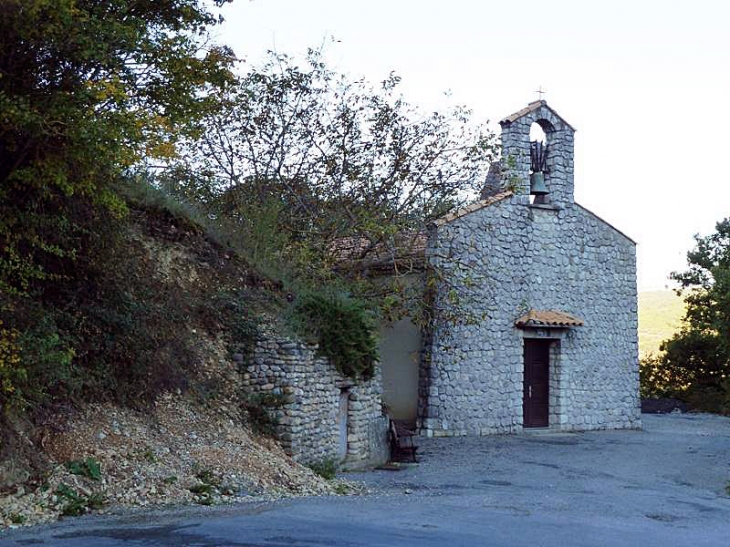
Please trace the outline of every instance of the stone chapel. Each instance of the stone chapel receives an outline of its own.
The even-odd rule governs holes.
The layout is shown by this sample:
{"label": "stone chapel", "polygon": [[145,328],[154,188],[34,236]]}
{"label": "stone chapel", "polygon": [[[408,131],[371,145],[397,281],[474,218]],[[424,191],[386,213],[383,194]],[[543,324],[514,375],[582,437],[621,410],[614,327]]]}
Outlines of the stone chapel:
{"label": "stone chapel", "polygon": [[[635,241],[574,201],[574,129],[541,99],[501,121],[502,167],[493,171],[480,201],[440,219],[431,226],[420,250],[422,268],[413,274],[413,283],[423,283],[427,276],[435,275],[427,295],[434,318],[423,331],[406,319],[382,329],[381,356],[383,399],[393,417],[410,423],[426,436],[480,435],[518,432],[528,428],[578,430],[640,427]],[[529,138],[534,123],[543,130],[546,143]]]}

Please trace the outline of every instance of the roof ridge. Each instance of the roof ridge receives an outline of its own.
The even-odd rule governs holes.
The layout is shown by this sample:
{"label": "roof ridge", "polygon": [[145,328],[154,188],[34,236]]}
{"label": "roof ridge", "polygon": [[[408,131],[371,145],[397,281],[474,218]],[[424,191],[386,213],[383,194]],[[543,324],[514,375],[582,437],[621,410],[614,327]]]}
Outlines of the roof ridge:
{"label": "roof ridge", "polygon": [[549,105],[546,100],[538,100],[530,103],[525,107],[514,113],[504,118],[499,122],[501,126],[509,125],[518,119],[528,114],[537,110],[542,107],[546,107],[548,109],[574,132],[577,130],[559,114],[558,114],[556,110]]}
{"label": "roof ridge", "polygon": [[480,210],[514,195],[514,193],[510,190],[505,190],[481,200],[477,201],[457,210],[447,214],[431,222],[431,224],[439,227],[471,213]]}

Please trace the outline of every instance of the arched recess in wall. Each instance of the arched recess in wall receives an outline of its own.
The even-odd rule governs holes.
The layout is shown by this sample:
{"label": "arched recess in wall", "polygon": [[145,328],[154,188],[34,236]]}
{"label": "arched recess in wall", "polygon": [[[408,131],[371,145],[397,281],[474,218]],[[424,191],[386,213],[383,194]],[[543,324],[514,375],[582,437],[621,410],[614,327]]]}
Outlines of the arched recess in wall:
{"label": "arched recess in wall", "polygon": [[[538,151],[537,155],[541,157],[546,154],[545,163],[543,167],[539,168],[535,167],[536,161],[531,150],[531,161],[530,178],[531,176],[530,199],[530,203],[541,203],[546,202],[544,195],[534,195],[533,190],[539,191],[539,189],[546,190],[550,192],[549,178],[551,157],[548,152],[551,145],[551,137],[555,130],[553,125],[547,119],[538,119],[530,125],[529,140],[533,149],[534,145],[531,143],[538,143]],[[539,188],[533,186],[534,179],[532,175],[538,171],[542,173],[540,180],[545,182],[536,183]]]}

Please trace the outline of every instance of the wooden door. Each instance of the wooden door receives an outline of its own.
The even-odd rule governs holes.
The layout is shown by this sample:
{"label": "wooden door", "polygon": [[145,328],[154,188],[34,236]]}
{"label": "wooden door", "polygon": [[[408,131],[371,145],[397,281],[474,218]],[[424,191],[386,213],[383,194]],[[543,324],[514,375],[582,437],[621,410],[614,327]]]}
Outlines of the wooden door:
{"label": "wooden door", "polygon": [[339,456],[344,459],[347,456],[348,446],[348,429],[349,407],[349,396],[350,394],[348,389],[342,389],[340,395],[338,413],[338,425],[339,429],[338,450]]}
{"label": "wooden door", "polygon": [[550,340],[537,340],[525,339],[524,344],[524,376],[523,411],[524,427],[549,427],[549,368]]}

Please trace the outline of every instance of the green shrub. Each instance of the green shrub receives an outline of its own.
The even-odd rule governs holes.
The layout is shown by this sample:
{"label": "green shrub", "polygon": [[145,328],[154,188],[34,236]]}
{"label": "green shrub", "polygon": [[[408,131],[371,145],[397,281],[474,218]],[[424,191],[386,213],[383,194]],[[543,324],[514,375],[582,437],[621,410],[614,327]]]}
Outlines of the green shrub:
{"label": "green shrub", "polygon": [[219,476],[209,469],[201,469],[196,472],[196,476],[203,484],[212,486],[217,487],[221,484],[222,480],[220,476]]}
{"label": "green shrub", "polygon": [[0,405],[3,406],[14,403],[18,400],[17,388],[28,377],[25,369],[21,365],[20,347],[17,341],[19,334],[17,330],[3,328],[3,323],[0,319]]}
{"label": "green shrub", "polygon": [[676,396],[681,388],[678,384],[674,374],[665,366],[661,357],[654,354],[650,354],[640,359],[640,393],[642,398],[653,398],[672,397]]}
{"label": "green shrub", "polygon": [[[74,369],[75,350],[70,339],[56,324],[56,313],[46,310],[39,305],[23,300],[20,305],[4,310],[5,321],[0,320],[0,405],[4,410],[32,408],[52,402],[57,398],[68,399],[76,393],[80,384],[80,379]],[[13,328],[6,328],[4,324],[11,324]]]}
{"label": "green shrub", "polygon": [[332,459],[328,459],[308,464],[308,467],[316,474],[326,480],[333,480],[336,476],[337,466],[336,462]]}
{"label": "green shrub", "polygon": [[215,487],[210,484],[201,483],[193,485],[189,488],[190,492],[199,495],[212,495],[215,491]]}
{"label": "green shrub", "polygon": [[217,292],[209,302],[208,307],[213,309],[226,329],[229,338],[228,349],[231,353],[242,353],[247,359],[251,356],[260,333],[260,327],[258,318],[255,314],[255,306],[250,295],[245,292],[232,289]]}
{"label": "green shrub", "polygon": [[214,502],[214,494],[233,492],[230,487],[221,487],[222,478],[210,469],[198,469],[196,473],[196,477],[200,482],[189,487],[189,491],[197,496],[196,502],[202,505],[212,505]]}
{"label": "green shrub", "polygon": [[730,415],[730,379],[710,379],[704,378],[700,381],[683,366],[676,366],[675,360],[670,359],[664,354],[657,356],[652,353],[640,359],[640,393],[642,398],[675,398],[686,402],[692,410]]}
{"label": "green shrub", "polygon": [[25,523],[26,519],[25,515],[18,513],[11,513],[10,515],[10,519],[12,523],[17,525],[21,525]]}
{"label": "green shrub", "polygon": [[693,385],[684,393],[682,398],[686,401],[690,408],[697,411],[730,415],[730,379],[727,379],[720,383],[715,385]]}
{"label": "green shrub", "polygon": [[318,341],[320,352],[329,359],[339,372],[348,377],[369,379],[373,376],[377,357],[377,345],[374,333],[375,328],[372,316],[362,301],[338,292],[322,292],[306,292],[297,298],[294,308],[293,318],[295,328],[308,338]]}
{"label": "green shrub", "polygon": [[100,463],[94,457],[88,457],[83,460],[72,460],[64,464],[70,473],[86,477],[96,481],[101,480],[101,470]]}
{"label": "green shrub", "polygon": [[106,503],[103,493],[93,493],[88,496],[85,496],[77,492],[67,485],[61,482],[55,492],[59,499],[66,502],[61,511],[63,516],[79,516],[84,514],[91,510],[101,509]]}
{"label": "green shrub", "polygon": [[334,486],[334,490],[335,494],[340,495],[345,495],[349,494],[352,489],[349,485],[343,482],[337,482]]}

